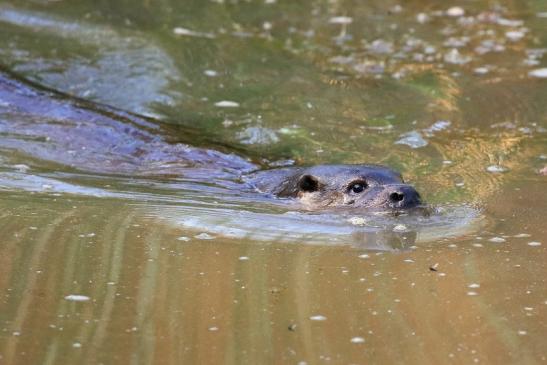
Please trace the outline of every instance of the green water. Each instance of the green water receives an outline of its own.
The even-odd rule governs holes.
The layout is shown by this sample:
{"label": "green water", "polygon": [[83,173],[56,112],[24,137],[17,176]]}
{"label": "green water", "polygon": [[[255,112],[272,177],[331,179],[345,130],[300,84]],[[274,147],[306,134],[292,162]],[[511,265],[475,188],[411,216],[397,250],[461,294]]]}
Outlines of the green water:
{"label": "green water", "polygon": [[[327,222],[266,204],[223,198],[178,181],[126,179],[105,175],[73,174],[53,161],[37,160],[12,149],[0,149],[0,364],[246,364],[493,363],[535,364],[547,361],[546,173],[547,161],[547,4],[543,1],[464,1],[452,4],[441,1],[186,1],[160,0],[76,1],[0,1],[0,63],[8,69],[44,86],[176,125],[174,140],[201,145],[213,141],[225,151],[234,151],[262,164],[381,163],[401,171],[429,203],[446,210],[430,227],[419,221],[391,220],[388,233],[377,229],[357,238],[331,216]],[[418,233],[394,246],[391,228],[402,221]]]}

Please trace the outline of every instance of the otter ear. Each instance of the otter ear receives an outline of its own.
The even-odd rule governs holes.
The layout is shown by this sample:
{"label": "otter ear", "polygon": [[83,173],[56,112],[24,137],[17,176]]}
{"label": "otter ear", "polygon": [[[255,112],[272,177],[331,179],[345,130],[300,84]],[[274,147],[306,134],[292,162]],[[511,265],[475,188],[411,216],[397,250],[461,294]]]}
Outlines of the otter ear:
{"label": "otter ear", "polygon": [[300,178],[300,179],[298,183],[298,186],[301,191],[310,192],[314,192],[318,190],[319,188],[319,183],[316,177],[315,177],[311,175],[305,175]]}

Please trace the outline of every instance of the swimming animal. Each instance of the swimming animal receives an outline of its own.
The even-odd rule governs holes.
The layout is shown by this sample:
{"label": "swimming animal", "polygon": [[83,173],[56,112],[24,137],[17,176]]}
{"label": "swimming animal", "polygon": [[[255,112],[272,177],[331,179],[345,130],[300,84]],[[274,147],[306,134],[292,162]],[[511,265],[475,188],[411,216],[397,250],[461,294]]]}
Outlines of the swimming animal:
{"label": "swimming animal", "polygon": [[139,176],[176,176],[202,182],[223,181],[236,188],[248,189],[277,198],[295,201],[299,207],[308,210],[337,209],[382,210],[402,210],[418,207],[421,203],[420,195],[412,186],[405,183],[399,173],[387,167],[376,165],[321,165],[309,167],[288,167],[263,170],[256,164],[233,153],[226,153],[210,148],[194,147],[187,144],[172,141],[167,126],[153,120],[108,106],[84,100],[49,89],[23,79],[7,71],[0,71],[0,148],[15,150],[35,159],[45,160],[67,168],[94,173]]}

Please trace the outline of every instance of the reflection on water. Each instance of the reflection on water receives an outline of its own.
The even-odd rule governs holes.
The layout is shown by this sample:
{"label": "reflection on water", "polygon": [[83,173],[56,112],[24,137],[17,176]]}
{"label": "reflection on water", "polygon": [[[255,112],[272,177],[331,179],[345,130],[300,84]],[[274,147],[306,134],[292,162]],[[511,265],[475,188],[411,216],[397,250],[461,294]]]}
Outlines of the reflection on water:
{"label": "reflection on water", "polygon": [[[538,173],[547,167],[546,3],[537,0],[448,4],[436,1],[254,1],[76,1],[0,1],[0,54],[3,66],[45,86],[135,113],[156,117],[173,126],[169,139],[196,144],[215,139],[223,152],[234,152],[264,165],[376,162],[399,169],[435,209],[430,215],[387,216],[300,212],[283,203],[230,186],[226,171],[200,169],[200,182],[185,176],[112,176],[104,161],[108,144],[103,135],[123,137],[124,126],[101,133],[90,117],[72,140],[55,139],[61,109],[29,103],[33,118],[11,111],[3,100],[0,145],[0,364],[124,363],[330,364],[347,363],[542,363],[546,361],[545,228],[545,176]],[[149,141],[163,138],[157,125],[136,116],[143,150],[163,156]],[[70,145],[92,148],[78,161],[61,153]],[[186,167],[174,161],[155,170],[160,174]],[[247,161],[230,156],[224,163],[250,167]],[[144,163],[137,158],[124,165],[130,170]],[[117,142],[122,154],[135,146]],[[9,133],[17,125],[24,136]]]}
{"label": "reflection on water", "polygon": [[[124,35],[109,27],[101,27],[90,24],[67,21],[39,13],[23,11],[4,5],[0,10],[0,21],[6,26],[16,26],[21,31],[16,38],[16,42],[41,41],[52,44],[61,41],[71,48],[66,55],[59,55],[55,47],[52,55],[37,58],[30,54],[21,54],[12,44],[0,52],[9,58],[24,57],[24,66],[20,66],[20,70],[36,75],[35,70],[39,70],[38,79],[46,85],[58,86],[72,94],[99,101],[138,113],[154,115],[149,105],[156,102],[168,104],[173,102],[172,98],[163,92],[170,82],[181,78],[179,72],[168,55],[159,47],[147,41],[142,34]],[[70,61],[59,65],[59,56],[68,57]],[[83,53],[82,58],[74,55],[74,51]],[[113,85],[124,86],[122,88]]]}
{"label": "reflection on water", "polygon": [[[197,235],[180,227],[169,227],[135,215],[131,204],[91,203],[85,200],[50,198],[32,198],[16,196],[4,200],[3,232],[11,232],[2,244],[1,286],[4,294],[1,306],[1,353],[7,364],[45,361],[94,363],[111,361],[144,363],[155,362],[228,363],[319,362],[327,358],[358,362],[398,362],[402,352],[409,361],[442,362],[448,358],[455,362],[490,361],[532,361],[543,354],[541,317],[545,298],[540,281],[525,278],[542,272],[542,264],[532,259],[543,249],[525,245],[532,238],[514,237],[518,231],[507,232],[506,244],[490,243],[488,234],[468,240],[454,239],[398,254],[370,252],[333,246],[262,244]],[[65,300],[68,295],[85,295],[89,301]],[[352,342],[354,338],[364,338],[364,344]],[[395,349],[386,339],[398,341]],[[475,247],[473,242],[483,242],[483,247]],[[434,343],[437,347],[434,352],[428,346]]]}
{"label": "reflection on water", "polygon": [[196,209],[189,211],[180,207],[170,209],[162,206],[153,214],[183,227],[217,234],[223,237],[242,238],[259,241],[294,242],[302,244],[349,245],[368,250],[409,250],[416,245],[434,241],[440,238],[446,238],[471,233],[480,226],[480,218],[478,212],[472,208],[463,206],[432,209],[425,217],[422,213],[416,212],[403,216],[378,215],[362,213],[358,216],[349,214],[335,214],[329,213],[315,214],[292,212],[276,215],[244,211],[236,212],[219,209],[201,211]]}

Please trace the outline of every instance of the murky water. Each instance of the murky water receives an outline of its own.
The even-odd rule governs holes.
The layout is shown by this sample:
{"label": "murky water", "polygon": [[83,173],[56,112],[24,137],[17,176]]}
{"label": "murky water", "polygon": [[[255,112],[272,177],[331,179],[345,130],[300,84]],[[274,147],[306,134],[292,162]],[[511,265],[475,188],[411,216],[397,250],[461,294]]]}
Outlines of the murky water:
{"label": "murky water", "polygon": [[[544,363],[547,359],[547,265],[547,231],[544,223],[547,210],[547,4],[541,0],[516,2],[356,1],[41,1],[0,1],[0,61],[5,68],[42,86],[155,119],[169,126],[170,140],[231,152],[265,166],[323,163],[383,163],[399,170],[435,208],[431,215],[390,216],[300,212],[285,204],[234,188],[222,173],[206,171],[215,181],[179,176],[115,175],[99,159],[101,136],[92,136],[83,160],[61,155],[61,142],[36,138],[12,126],[46,126],[51,120],[13,111],[0,99],[0,227],[0,364],[128,363],[331,364],[397,363]],[[175,165],[152,166],[159,171],[179,171]],[[81,146],[85,133],[66,143]],[[139,125],[153,135],[154,125]]]}

